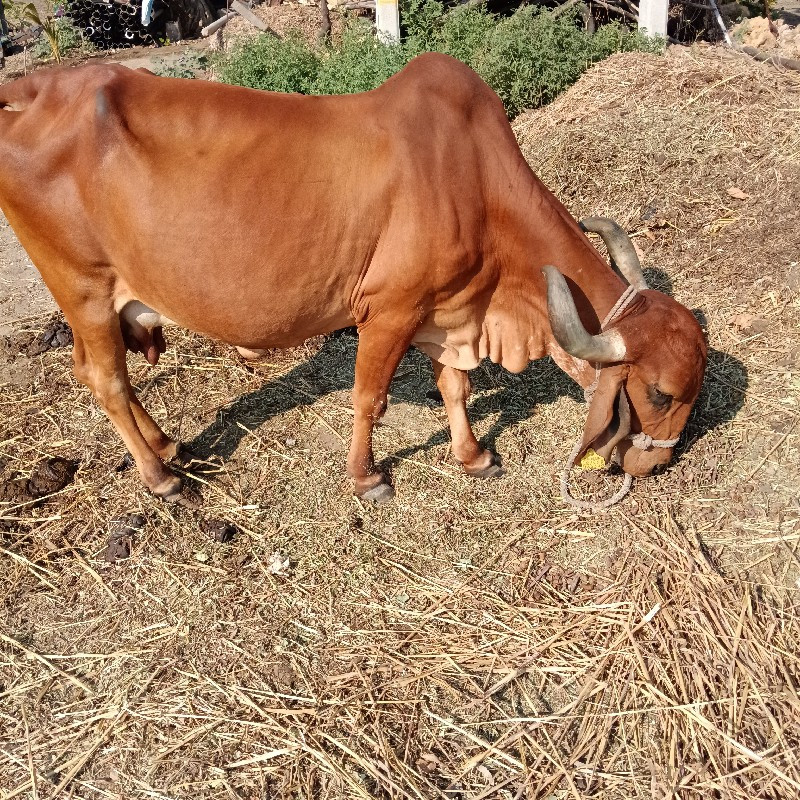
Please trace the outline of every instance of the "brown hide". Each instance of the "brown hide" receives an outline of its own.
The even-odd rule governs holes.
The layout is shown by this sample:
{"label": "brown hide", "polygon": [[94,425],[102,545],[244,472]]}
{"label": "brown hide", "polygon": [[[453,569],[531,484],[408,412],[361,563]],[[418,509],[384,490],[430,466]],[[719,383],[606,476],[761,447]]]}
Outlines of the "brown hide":
{"label": "brown hide", "polygon": [[[0,87],[0,206],[76,332],[75,375],[92,389],[134,456],[145,483],[159,495],[175,499],[181,486],[162,464],[177,448],[140,406],[128,382],[124,357],[126,348],[142,350],[152,363],[162,349],[159,326],[172,322],[251,351],[297,344],[312,336],[356,323],[360,336],[354,391],[355,423],[348,467],[360,495],[382,500],[390,491],[372,461],[371,428],[383,411],[392,374],[409,344],[415,343],[435,360],[449,415],[462,433],[453,450],[472,474],[491,474],[495,459],[475,442],[463,411],[469,384],[449,374],[473,368],[486,356],[515,372],[548,352],[584,386],[593,379],[592,367],[565,354],[554,342],[547,317],[542,265],[555,264],[568,279],[584,326],[594,332],[625,286],[603,261],[563,207],[535,177],[521,155],[499,99],[471,70],[446,55],[422,55],[374,92],[340,97],[302,97],[201,82],[161,78],[109,64],[46,70]],[[703,367],[696,355],[677,364],[680,395],[691,407]],[[681,317],[679,336],[693,341],[700,330]],[[666,297],[659,308],[672,320],[679,306]],[[648,424],[648,409],[640,409],[633,424]],[[653,327],[642,313],[636,336]],[[647,357],[659,370],[659,349]]]}

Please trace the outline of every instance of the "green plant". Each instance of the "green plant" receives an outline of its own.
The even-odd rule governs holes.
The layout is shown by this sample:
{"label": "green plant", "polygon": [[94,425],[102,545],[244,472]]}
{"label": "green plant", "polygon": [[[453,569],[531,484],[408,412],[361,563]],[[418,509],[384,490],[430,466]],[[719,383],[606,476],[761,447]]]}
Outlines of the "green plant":
{"label": "green plant", "polygon": [[298,33],[291,33],[283,40],[268,33],[237,40],[230,52],[218,62],[218,71],[222,82],[269,90],[288,92],[312,93],[320,62],[321,55],[305,42]]}
{"label": "green plant", "polygon": [[539,106],[550,101],[575,82],[588,67],[616,52],[634,50],[654,52],[663,49],[663,42],[647,38],[616,23],[600,27],[595,34],[590,34],[575,24],[575,17],[567,14],[555,18],[546,11],[526,6],[510,17],[500,20],[492,30],[483,49],[476,53],[472,65],[502,99],[509,116],[514,116],[526,108]]}
{"label": "green plant", "polygon": [[351,18],[337,43],[311,46],[296,34],[282,40],[267,34],[239,41],[228,55],[222,56],[216,65],[222,81],[263,89],[310,94],[342,94],[374,89],[421,52],[446,52],[475,69],[500,96],[510,117],[525,109],[547,103],[574,82],[590,65],[620,50],[660,51],[664,42],[647,38],[618,24],[605,25],[592,35],[577,24],[576,12],[554,16],[547,10],[524,6],[510,17],[498,17],[477,4],[448,10],[439,0],[406,0],[402,6],[403,38],[399,44],[389,45],[379,42],[366,22]]}
{"label": "green plant", "polygon": [[[89,45],[84,40],[82,34],[69,16],[54,16],[52,5],[48,3],[48,13],[42,15],[33,3],[13,3],[9,4],[9,15],[16,20],[19,25],[30,24],[41,27],[43,35],[36,40],[31,49],[32,54],[35,58],[44,59],[52,57],[59,63],[65,54],[78,49],[89,49]],[[59,7],[59,13],[63,13],[64,7]]]}
{"label": "green plant", "polygon": [[401,35],[406,48],[414,52],[429,51],[433,47],[438,35],[438,31],[441,27],[445,10],[443,4],[437,0],[400,0]]}
{"label": "green plant", "polygon": [[33,48],[34,55],[36,55],[35,49],[42,40],[57,62],[61,61],[62,56],[57,31],[57,19],[50,14],[46,14],[43,19],[33,2],[27,3],[9,3],[11,13],[21,24],[28,23],[42,28],[44,39],[38,39]]}
{"label": "green plant", "polygon": [[316,76],[311,87],[314,94],[346,94],[370,90],[377,87],[405,66],[409,58],[404,46],[383,43],[374,36],[371,26],[362,20],[354,20],[342,33],[341,42],[322,51]]}
{"label": "green plant", "polygon": [[45,36],[37,39],[31,49],[33,56],[40,59],[44,59],[52,57],[58,62],[68,53],[78,50],[87,49],[87,45],[80,30],[74,23],[72,19],[66,16],[55,18],[50,18],[48,27],[43,25]]}
{"label": "green plant", "polygon": [[473,65],[477,54],[485,48],[487,40],[498,25],[498,18],[478,7],[460,6],[447,13],[443,9],[439,25],[427,49],[444,52],[468,64]]}

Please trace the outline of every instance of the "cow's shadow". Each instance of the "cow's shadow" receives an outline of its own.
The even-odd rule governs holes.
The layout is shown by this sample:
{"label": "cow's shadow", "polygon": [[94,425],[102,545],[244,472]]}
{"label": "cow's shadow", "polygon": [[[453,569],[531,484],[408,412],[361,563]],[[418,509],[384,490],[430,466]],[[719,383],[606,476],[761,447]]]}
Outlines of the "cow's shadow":
{"label": "cow's shadow", "polygon": [[[186,446],[199,460],[229,459],[247,434],[271,419],[296,408],[307,406],[333,393],[352,390],[358,338],[349,332],[332,335],[316,354],[278,378],[266,379],[261,387],[236,399],[218,412],[214,421]],[[582,389],[558,369],[549,358],[532,363],[521,375],[513,375],[487,361],[470,372],[474,395],[469,407],[469,415],[473,422],[489,417],[497,417],[483,439],[483,445],[493,448],[501,433],[527,418],[535,406],[553,402],[563,395],[582,399]],[[441,407],[430,361],[426,355],[412,347],[402,360],[390,389],[390,406],[398,402],[422,406]],[[397,457],[406,457],[450,440],[448,429],[445,425],[426,440],[394,454],[383,464],[390,467]]]}
{"label": "cow's shadow", "polygon": [[[350,330],[330,336],[320,350],[305,362],[277,378],[267,379],[260,388],[238,398],[217,413],[214,421],[187,445],[192,453],[202,460],[228,460],[249,431],[292,409],[307,406],[332,393],[352,389],[357,338]],[[489,417],[496,418],[482,439],[483,445],[493,449],[501,434],[529,417],[535,406],[554,402],[564,395],[580,401],[584,397],[581,388],[561,371],[550,358],[532,363],[523,373],[514,376],[487,360],[469,374],[476,394],[468,407],[472,422]],[[734,418],[742,406],[748,384],[747,371],[743,363],[728,353],[710,349],[706,380],[677,450],[679,455],[710,431]],[[436,404],[428,395],[435,393],[435,384],[429,358],[413,349],[405,356],[390,390],[390,403],[399,401],[424,406]],[[408,457],[449,440],[449,430],[444,426],[426,440],[396,453],[384,463],[388,467],[399,457]],[[654,287],[670,293],[671,287],[665,274],[648,269],[645,274]],[[705,317],[701,310],[693,311],[704,326]],[[416,376],[412,382],[405,378],[410,375]]]}

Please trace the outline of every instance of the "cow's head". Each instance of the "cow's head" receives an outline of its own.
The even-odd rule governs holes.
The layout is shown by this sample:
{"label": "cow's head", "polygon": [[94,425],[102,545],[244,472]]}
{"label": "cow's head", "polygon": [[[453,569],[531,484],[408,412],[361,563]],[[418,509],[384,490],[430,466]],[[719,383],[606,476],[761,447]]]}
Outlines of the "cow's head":
{"label": "cow's head", "polygon": [[[601,234],[609,249],[614,270],[639,291],[626,310],[600,334],[592,335],[583,326],[566,280],[555,267],[545,267],[549,317],[555,339],[566,353],[600,366],[599,378],[591,400],[578,459],[591,447],[609,462],[616,447],[615,460],[628,474],[645,477],[671,460],[673,447],[647,446],[649,440],[667,441],[679,438],[701,387],[707,356],[707,348],[702,329],[690,311],[668,296],[647,288],[634,248],[624,231],[609,220],[585,220],[581,226]],[[645,433],[634,442],[632,435]]]}

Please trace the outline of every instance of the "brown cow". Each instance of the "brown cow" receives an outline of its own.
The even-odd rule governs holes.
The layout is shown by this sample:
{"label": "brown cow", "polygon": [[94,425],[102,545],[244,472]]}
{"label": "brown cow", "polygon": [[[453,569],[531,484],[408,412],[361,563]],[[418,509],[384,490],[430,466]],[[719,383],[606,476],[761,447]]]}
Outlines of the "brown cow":
{"label": "brown cow", "polygon": [[[671,449],[634,449],[625,434],[642,431],[661,441],[679,436],[701,386],[707,352],[701,330],[691,313],[664,294],[645,289],[630,241],[615,225],[598,223],[618,267],[608,267],[567,211],[533,174],[520,151],[499,99],[474,72],[446,55],[424,54],[373,92],[339,97],[308,97],[151,76],[108,64],[41,71],[0,88],[0,206],[74,330],[74,375],[88,386],[120,433],[147,487],[165,500],[179,499],[182,483],[164,464],[176,455],[177,444],[161,431],[136,398],[126,370],[126,349],[141,350],[153,364],[165,347],[160,326],[172,322],[250,351],[295,345],[310,337],[355,324],[360,332],[353,392],[354,430],[347,465],[358,496],[381,501],[394,493],[373,462],[372,431],[385,409],[390,381],[404,353],[412,343],[430,356],[450,421],[453,454],[471,476],[498,475],[498,459],[476,441],[467,418],[468,371],[486,356],[515,373],[547,354],[584,387],[593,382],[596,364],[603,366],[584,432],[583,449],[593,447],[607,457],[616,444],[618,460],[629,474],[644,475],[670,459]],[[608,331],[598,334],[600,321],[626,290],[624,275],[642,289]]]}

